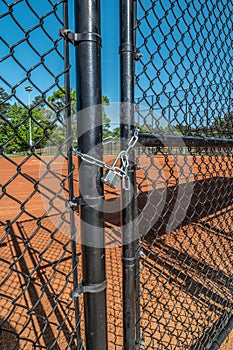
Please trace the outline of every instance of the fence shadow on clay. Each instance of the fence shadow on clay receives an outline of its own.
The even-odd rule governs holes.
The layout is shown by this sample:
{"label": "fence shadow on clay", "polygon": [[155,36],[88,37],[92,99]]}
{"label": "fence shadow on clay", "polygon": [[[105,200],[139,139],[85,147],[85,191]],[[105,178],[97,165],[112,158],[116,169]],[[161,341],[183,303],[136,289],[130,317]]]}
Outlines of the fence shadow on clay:
{"label": "fence shadow on clay", "polygon": [[[194,181],[188,191],[191,189],[191,195],[188,199],[188,205],[186,208],[187,201],[185,201],[182,208],[182,201],[177,204],[186,212],[181,221],[177,218],[180,226],[199,222],[203,218],[213,215],[217,216],[217,212],[229,206],[233,205],[231,197],[227,193],[226,189],[231,187],[233,184],[233,178],[214,177],[209,179]],[[151,228],[151,233],[153,236],[155,231],[159,234],[166,232],[166,228],[177,201],[178,188],[183,195],[190,184],[178,184],[180,185],[160,188],[149,191],[140,192],[137,197],[139,213],[142,213],[142,218],[144,214],[143,211],[148,207],[147,217],[153,217],[156,206],[163,197],[162,205],[163,203],[163,208],[157,220]],[[106,213],[105,218],[106,222],[113,225],[120,226],[120,207],[116,208],[116,212],[112,213]],[[146,233],[149,240],[150,232]],[[143,232],[143,227],[142,225],[140,232]]]}
{"label": "fence shadow on clay", "polygon": [[10,323],[1,317],[0,318],[0,348],[3,350],[12,350],[16,348],[17,348],[17,342],[18,344],[17,337],[17,333]]}
{"label": "fence shadow on clay", "polygon": [[[214,177],[212,178],[193,182],[193,191],[185,216],[177,227],[171,232],[167,232],[167,225],[172,214],[177,198],[177,186],[167,188],[165,205],[159,218],[148,233],[141,236],[141,252],[140,277],[142,288],[140,292],[140,300],[142,311],[140,318],[141,320],[143,337],[147,345],[156,347],[173,336],[174,348],[186,347],[190,349],[209,348],[216,335],[226,324],[232,314],[232,300],[233,284],[231,275],[232,267],[233,242],[231,229],[233,221],[233,211],[232,200],[225,189],[232,187],[233,179],[229,178]],[[159,202],[164,190],[160,189],[138,195],[138,200],[140,211],[146,206],[148,201]],[[154,328],[153,335],[149,337],[146,325],[149,321]],[[165,323],[167,327],[163,328]]]}
{"label": "fence shadow on clay", "polygon": [[[12,339],[12,349],[15,349],[17,338],[20,346],[32,346],[31,343],[46,349],[65,349],[68,345],[70,349],[77,349],[76,341],[74,335],[75,321],[71,295],[72,287],[72,276],[71,257],[68,237],[54,228],[54,220],[59,221],[60,215],[52,215],[39,219],[19,219],[12,226],[8,220],[8,235],[4,245],[7,250],[11,250],[10,255],[5,257],[8,262],[7,266],[2,266],[1,273],[9,274],[11,270],[10,263],[15,271],[14,278],[14,290],[11,294],[11,300],[0,309],[0,316],[12,315],[10,319],[15,327],[15,335]],[[109,312],[108,316],[109,340],[112,349],[122,349],[121,292],[121,248],[116,249],[106,249],[108,284],[108,306]],[[14,303],[20,294],[26,299],[25,307],[22,301],[18,301],[20,313],[12,314]],[[7,296],[11,282],[5,284]],[[80,246],[77,241],[77,255],[80,256]],[[81,265],[78,270],[81,279]],[[80,307],[84,308],[81,300]],[[31,316],[27,313],[30,309]],[[5,225],[2,226],[5,232]],[[38,221],[40,227],[38,231]],[[27,340],[25,335],[27,332]]]}
{"label": "fence shadow on clay", "polygon": [[[186,213],[178,228],[169,234],[166,233],[166,227],[175,206],[177,199],[178,186],[172,186],[139,193],[138,198],[139,213],[143,213],[144,208],[148,205],[151,212],[156,208],[149,203],[158,203],[160,198],[166,193],[164,207],[157,221],[149,231],[142,236],[142,260],[144,269],[141,276],[144,287],[149,273],[153,271],[154,276],[161,274],[167,280],[170,285],[175,285],[191,298],[196,300],[211,312],[218,310],[218,314],[222,317],[228,315],[231,304],[223,295],[213,292],[203,282],[205,276],[216,276],[213,283],[229,296],[232,286],[226,287],[229,278],[223,269],[218,269],[214,264],[215,255],[208,261],[202,263],[201,256],[196,257],[184,251],[187,247],[176,246],[176,244],[182,245],[180,235],[188,233],[187,237],[188,246],[194,246],[194,251],[198,242],[192,239],[193,233],[189,233],[189,227],[196,231],[199,242],[199,246],[203,246],[207,240],[210,251],[219,250],[219,245],[230,244],[225,253],[232,253],[232,241],[229,234],[232,221],[232,201],[225,189],[232,186],[233,182],[231,178],[214,177],[214,178],[196,181],[192,185],[192,193]],[[67,244],[68,238],[55,232],[53,227],[48,227],[49,224],[41,223],[42,231],[38,231],[34,238],[30,235],[38,228],[37,221],[31,220],[18,221],[15,227],[17,232],[12,231],[11,237],[13,249],[15,253],[13,260],[17,262],[17,277],[25,282],[23,289],[27,290],[30,305],[36,305],[34,310],[35,314],[30,318],[30,322],[37,323],[36,330],[43,337],[43,342],[47,348],[62,339],[73,348],[75,342],[72,338],[72,325],[73,311],[70,298],[71,282],[71,269],[70,252]],[[115,227],[119,236],[120,216],[120,207],[118,213],[109,213],[105,214],[106,226]],[[212,332],[219,321],[216,314],[209,328],[206,328],[206,332]],[[47,301],[46,308],[41,296],[41,285],[44,293],[50,296]],[[190,277],[183,269],[198,266],[197,270],[193,269]],[[218,226],[222,216],[224,216],[225,228]],[[70,313],[65,321],[63,316],[67,307]],[[51,311],[52,318],[45,324],[46,318]],[[201,278],[199,282],[193,275],[193,271]],[[61,295],[63,283],[67,284],[66,289]],[[180,184],[181,188],[184,192],[186,184]],[[48,248],[50,243],[55,244],[54,248]],[[23,248],[25,242],[27,242],[27,249]],[[221,254],[217,254],[217,259],[221,259]],[[33,342],[33,335],[28,344]],[[225,313],[221,305],[225,305]],[[202,312],[198,308],[198,315]],[[148,290],[152,287],[148,284]],[[36,315],[40,315],[36,321]],[[184,260],[186,265],[182,266]],[[175,262],[178,266],[174,267]],[[109,202],[114,199],[108,199]]]}
{"label": "fence shadow on clay", "polygon": [[[14,340],[12,336],[12,350],[18,343],[22,346],[39,346],[46,349],[57,349],[64,344],[68,345],[72,350],[77,348],[74,332],[74,311],[73,302],[70,296],[72,288],[72,278],[71,255],[69,249],[69,239],[58,232],[56,233],[46,232],[46,228],[35,231],[37,224],[36,220],[31,219],[29,220],[19,221],[12,225],[7,220],[8,230],[8,234],[5,240],[4,250],[6,264],[2,265],[1,274],[5,277],[2,288],[6,296],[2,301],[0,311],[3,318],[9,320],[15,329]],[[3,322],[3,329],[7,323]],[[45,221],[50,218],[44,218]]]}

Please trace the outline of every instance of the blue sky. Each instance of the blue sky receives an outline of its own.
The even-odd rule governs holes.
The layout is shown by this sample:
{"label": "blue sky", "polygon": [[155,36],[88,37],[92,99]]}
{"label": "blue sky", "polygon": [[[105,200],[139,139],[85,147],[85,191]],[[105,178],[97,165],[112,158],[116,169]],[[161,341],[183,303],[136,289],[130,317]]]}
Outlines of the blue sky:
{"label": "blue sky", "polygon": [[101,1],[102,15],[102,24],[103,46],[102,51],[103,73],[103,93],[109,97],[112,102],[119,102],[119,56],[118,52],[119,48],[119,8],[118,1],[114,0]]}
{"label": "blue sky", "polygon": [[[119,56],[118,52],[119,48],[119,0],[101,0],[101,24],[102,46],[102,85],[103,95],[107,95],[111,102],[119,102]],[[71,0],[70,23],[72,27],[73,25],[72,2]],[[71,84],[75,86],[74,78]]]}
{"label": "blue sky", "polygon": [[[2,36],[0,43],[1,56],[5,57],[0,67],[2,77],[7,82],[1,81],[0,86],[4,87],[9,94],[12,87],[15,87],[18,98],[26,103],[28,97],[25,91],[25,86],[32,85],[27,79],[27,70],[29,70],[31,80],[35,85],[31,94],[31,98],[38,95],[49,87],[48,96],[53,89],[54,79],[53,75],[58,76],[62,70],[63,62],[57,51],[52,51],[53,44],[49,36],[56,39],[58,31],[61,26],[58,19],[62,17],[62,5],[57,8],[58,20],[53,13],[49,14],[52,10],[51,3],[47,0],[42,0],[38,1],[32,0],[27,1],[23,0],[16,0],[13,9],[12,16],[8,12],[7,2],[0,1],[0,14],[7,14],[0,19]],[[119,39],[119,5],[117,0],[101,0],[102,22],[102,36],[103,40],[102,57],[103,70],[102,74],[103,94],[108,96],[113,103],[119,101],[119,59],[118,55]],[[71,62],[73,67],[71,71],[71,84],[75,88],[74,61],[74,49],[70,45],[70,52]],[[73,0],[71,0],[69,18],[70,22],[70,26],[73,30],[73,22],[74,18],[73,9]],[[58,52],[63,52],[62,41],[58,41]],[[41,56],[45,55],[43,58],[45,66],[41,63]],[[13,58],[9,56],[10,52],[13,53]],[[40,25],[43,21],[43,31]],[[62,86],[62,78],[60,78],[60,83]],[[24,39],[28,35],[28,41]],[[54,0],[53,3],[59,2]]]}
{"label": "blue sky", "polygon": [[[150,106],[152,102],[150,95],[158,96],[154,106],[160,114],[168,105],[169,96],[171,97],[172,113],[176,113],[178,103],[182,118],[187,107],[201,105],[197,114],[202,115],[205,111],[208,102],[213,117],[217,110],[221,111],[223,105],[227,106],[229,98],[229,88],[227,84],[233,80],[233,71],[229,64],[233,58],[232,42],[233,38],[231,23],[233,8],[232,2],[225,0],[217,1],[215,7],[212,1],[200,0],[196,1],[190,0],[138,0],[138,18],[137,45],[144,56],[136,64],[137,83],[135,87],[135,98],[143,96],[143,102]],[[64,85],[62,73],[63,67],[62,53],[63,49],[63,41],[58,38],[58,29],[63,26],[58,18],[62,19],[62,4],[57,6],[57,16],[54,15],[52,4],[59,4],[58,0],[18,0],[12,1],[0,0],[0,14],[5,14],[0,21],[1,29],[0,51],[4,59],[0,67],[1,74],[3,79],[0,83],[9,94],[13,87],[16,91],[16,96],[26,105],[28,97],[24,86],[33,85],[32,98],[44,92],[48,97],[56,87],[55,81],[60,86]],[[103,47],[102,52],[102,74],[103,94],[108,96],[111,102],[119,102],[119,0],[101,0],[101,14]],[[75,88],[74,59],[74,49],[70,45],[70,53],[72,66],[71,75],[71,85]],[[73,0],[70,0],[70,26],[73,30]],[[12,13],[9,13],[9,4],[14,4]],[[212,96],[218,104],[212,104]],[[58,49],[54,50],[54,40]],[[193,110],[194,116],[197,110]],[[208,91],[208,101],[206,96]]]}

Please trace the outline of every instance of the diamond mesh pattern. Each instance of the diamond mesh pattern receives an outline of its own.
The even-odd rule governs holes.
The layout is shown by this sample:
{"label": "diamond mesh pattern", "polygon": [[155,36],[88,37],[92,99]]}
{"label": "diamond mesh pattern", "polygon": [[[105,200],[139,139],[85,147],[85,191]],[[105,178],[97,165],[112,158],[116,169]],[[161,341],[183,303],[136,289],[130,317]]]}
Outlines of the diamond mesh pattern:
{"label": "diamond mesh pattern", "polygon": [[[137,173],[140,238],[140,265],[136,275],[141,284],[137,297],[137,303],[140,310],[137,315],[137,342],[146,349],[209,349],[222,330],[232,317],[232,293],[233,289],[231,273],[232,265],[232,202],[233,198],[232,185],[232,89],[232,1],[190,1],[156,1],[138,0],[136,34],[138,51],[142,55],[136,65],[136,121],[142,133],[153,134],[163,142],[162,146],[144,144],[136,150],[140,169]],[[162,135],[185,136],[192,137],[193,143],[171,144]],[[195,146],[195,140],[197,136],[206,140],[219,141],[217,146]],[[226,138],[229,142],[228,148],[222,143]]]}
{"label": "diamond mesh pattern", "polygon": [[[142,55],[136,65],[136,121],[141,132],[150,134],[194,137],[188,144],[142,145],[135,150],[140,168],[137,172],[140,242],[139,250],[140,260],[137,272],[137,318],[136,327],[137,341],[144,349],[209,349],[232,316],[232,142],[232,21],[233,1],[194,0],[161,1],[138,0],[136,33],[138,50]],[[77,333],[81,317],[78,302],[73,301],[70,294],[77,282],[76,273],[81,277],[80,264],[73,258],[80,255],[80,247],[70,240],[70,228],[73,235],[76,229],[70,226],[70,212],[64,200],[69,198],[69,182],[72,177],[77,185],[76,158],[73,171],[67,168],[67,148],[70,144],[71,130],[67,127],[65,95],[64,40],[59,37],[58,30],[64,26],[63,7],[66,1],[42,0],[38,2],[25,0],[8,1],[2,0],[0,6],[2,35],[0,39],[1,56],[0,107],[0,198],[1,202],[0,223],[1,274],[0,297],[0,347],[27,349],[78,349]],[[121,248],[106,250],[109,349],[121,349],[123,341],[122,311]],[[106,218],[107,240],[120,240],[120,218],[115,214]],[[205,146],[195,145],[195,136],[207,141]],[[106,199],[110,200],[119,193],[105,191]],[[208,139],[215,140],[218,145],[207,147]],[[227,146],[223,143],[227,138],[229,142]],[[81,318],[81,330],[83,335],[83,323]]]}
{"label": "diamond mesh pattern", "polygon": [[[1,66],[0,97],[1,101],[0,114],[0,198],[1,202],[0,225],[1,272],[0,309],[0,348],[21,349],[78,349],[76,328],[79,324],[78,304],[72,300],[70,293],[74,288],[77,263],[73,258],[75,244],[71,244],[69,211],[64,200],[69,198],[68,181],[73,174],[68,170],[67,159],[67,147],[70,136],[66,124],[65,86],[64,75],[67,71],[64,64],[64,40],[58,36],[58,30],[64,26],[64,1],[43,0],[39,1],[8,1],[2,0],[0,6],[0,12],[2,35],[0,40],[1,50]],[[81,248],[77,244],[77,256]]]}

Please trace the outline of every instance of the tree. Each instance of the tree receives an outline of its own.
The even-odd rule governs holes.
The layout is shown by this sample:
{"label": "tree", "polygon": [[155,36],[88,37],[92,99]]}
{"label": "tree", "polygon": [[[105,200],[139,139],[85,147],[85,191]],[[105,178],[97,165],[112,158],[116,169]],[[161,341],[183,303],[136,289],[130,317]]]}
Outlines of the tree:
{"label": "tree", "polygon": [[7,102],[9,100],[9,96],[4,89],[5,88],[0,87],[0,113],[3,117],[6,114],[9,108],[10,104],[11,103]]}
{"label": "tree", "polygon": [[27,110],[23,107],[15,103],[9,107],[7,116],[4,121],[0,127],[0,142],[1,144],[5,143],[5,147],[4,147],[7,152],[18,151],[22,150],[27,148],[27,137],[29,124],[27,118]]}
{"label": "tree", "polygon": [[[15,151],[21,151],[29,149],[29,122],[28,109],[18,104],[14,103],[13,105],[9,107],[7,116],[3,122],[0,126],[0,144],[4,146],[4,150],[8,153]],[[32,110],[31,121],[32,128],[33,144],[36,148],[40,148],[45,147],[50,136],[55,127],[47,117],[43,113],[43,111],[34,109]]]}
{"label": "tree", "polygon": [[46,109],[46,102],[42,96],[37,96],[33,99],[32,104],[39,110]]}
{"label": "tree", "polygon": [[120,137],[120,127],[117,127],[113,129],[112,134],[113,137]]}
{"label": "tree", "polygon": [[[48,98],[48,101],[52,108],[59,112],[61,116],[61,121],[65,121],[65,90],[64,87],[61,91],[61,89],[54,91],[52,95]],[[111,120],[107,117],[105,109],[105,107],[109,105],[110,103],[109,98],[106,96],[102,96],[102,103],[103,131],[103,138],[105,138],[111,135],[110,124]],[[76,91],[72,89],[71,89],[70,93],[71,99],[71,112],[73,116],[72,121],[72,126],[74,140],[76,137],[76,121],[74,117],[76,114]],[[57,127],[56,131],[58,131],[60,136],[60,141],[62,141],[62,131],[59,129],[63,127],[61,125],[57,125]],[[65,140],[65,133],[63,133],[63,143]]]}
{"label": "tree", "polygon": [[[63,120],[65,119],[65,107],[66,105],[65,88],[64,88],[54,91],[52,95],[48,97],[48,102],[51,106],[56,112],[60,112],[60,114]],[[71,106],[71,112],[73,115],[76,111],[76,91],[71,88],[70,90]]]}
{"label": "tree", "polygon": [[[50,137],[49,144],[55,144],[60,145],[65,142],[67,137],[66,132],[66,101],[65,88],[55,90],[52,95],[48,97],[48,103],[51,107],[53,114],[54,118],[56,121],[55,129],[53,133]],[[75,118],[76,112],[76,91],[71,88],[70,91],[71,106],[71,110],[72,120],[71,118],[72,128],[73,138],[76,139],[76,122]]]}
{"label": "tree", "polygon": [[[31,121],[31,125],[33,145],[37,148],[42,148],[48,145],[61,145],[66,141],[67,135],[66,137],[65,104],[65,90],[55,90],[52,95],[48,97],[47,102],[43,96],[36,96],[33,101],[30,107],[31,114],[29,116],[29,109],[15,102],[12,106],[8,101],[9,97],[2,87],[0,88],[1,114],[3,116],[0,120],[0,147],[3,147],[6,152],[20,151],[29,149],[29,121]],[[109,105],[109,100],[107,96],[103,96],[103,133],[104,137],[111,135],[110,126],[110,120],[107,116],[105,110],[105,106]],[[72,125],[73,137],[76,138],[76,96],[76,91],[71,89],[71,101]]]}
{"label": "tree", "polygon": [[103,129],[103,138],[106,138],[112,135],[112,133],[110,129],[110,123],[111,121],[107,116],[105,109],[105,107],[109,105],[110,103],[110,102],[107,96],[102,96],[102,111]]}
{"label": "tree", "polygon": [[211,126],[211,128],[215,136],[221,138],[229,137],[232,138],[233,136],[233,111],[227,113],[223,116],[219,116],[215,117],[213,122]]}

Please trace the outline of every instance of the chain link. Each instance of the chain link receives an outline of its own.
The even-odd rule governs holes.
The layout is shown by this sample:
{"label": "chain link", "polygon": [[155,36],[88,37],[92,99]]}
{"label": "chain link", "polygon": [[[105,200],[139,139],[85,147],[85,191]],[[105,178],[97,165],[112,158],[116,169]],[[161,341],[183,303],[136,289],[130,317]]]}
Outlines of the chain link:
{"label": "chain link", "polygon": [[[143,349],[214,349],[222,337],[221,330],[229,328],[232,315],[231,259],[232,255],[232,219],[233,215],[232,200],[232,149],[227,147],[225,141],[233,137],[233,96],[232,73],[232,30],[232,1],[222,0],[153,1],[137,0],[136,43],[137,51],[142,55],[136,64],[135,79],[135,99],[136,107],[135,120],[144,134],[156,135],[164,142],[158,147],[153,142],[138,149],[137,156],[140,163],[138,167],[136,199],[139,211],[138,224],[140,235],[139,242],[135,254],[140,256],[140,261],[136,267],[136,342],[140,348],[143,342]],[[176,142],[171,146],[165,141],[168,134],[192,138],[194,143],[190,146]],[[219,141],[219,145],[208,146],[207,139]],[[202,138],[204,143],[198,144]]]}
{"label": "chain link", "polygon": [[136,144],[138,140],[138,136],[139,130],[140,129],[136,128],[134,129],[134,133],[129,142],[128,145],[126,152],[127,153],[131,150],[129,149],[133,149]]}
{"label": "chain link", "polygon": [[[127,149],[119,152],[111,166],[108,164],[90,155],[86,154],[83,153],[78,150],[78,147],[74,147],[73,150],[75,155],[79,156],[82,160],[90,164],[103,168],[105,168],[111,171],[117,173],[121,178],[122,176],[122,185],[123,189],[128,190],[130,189],[130,183],[128,175],[129,159],[129,151],[134,148],[138,140],[138,134],[139,130],[136,128],[134,131],[133,135],[130,139],[127,146]],[[121,160],[121,166],[120,168],[116,166],[116,165],[119,160],[120,158]]]}

